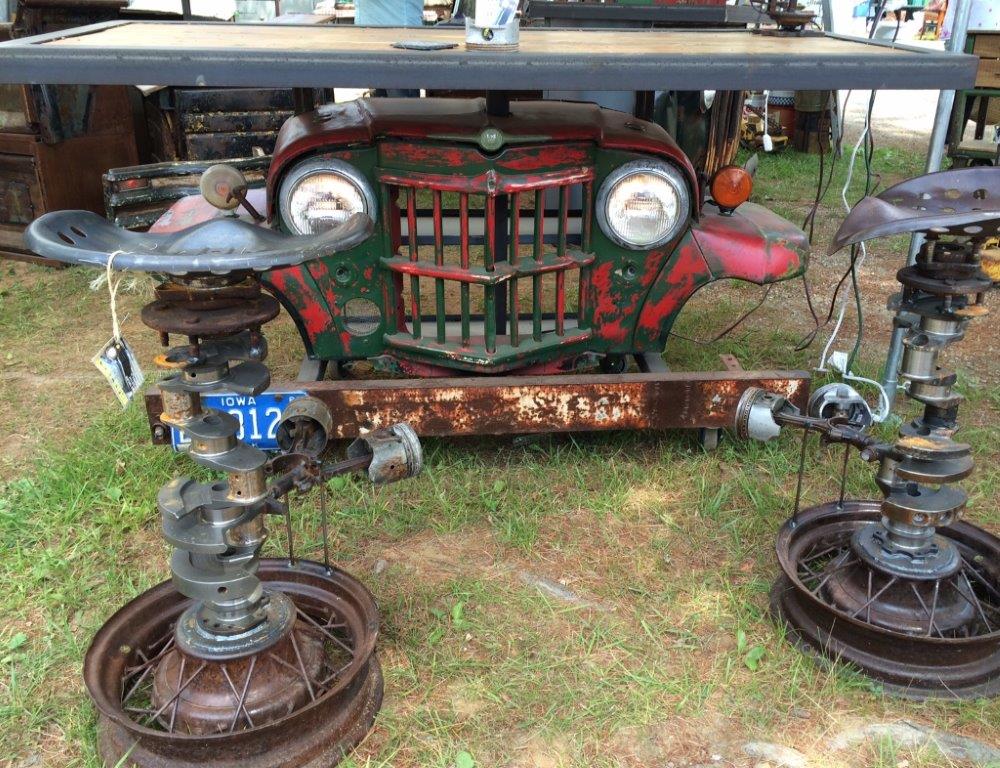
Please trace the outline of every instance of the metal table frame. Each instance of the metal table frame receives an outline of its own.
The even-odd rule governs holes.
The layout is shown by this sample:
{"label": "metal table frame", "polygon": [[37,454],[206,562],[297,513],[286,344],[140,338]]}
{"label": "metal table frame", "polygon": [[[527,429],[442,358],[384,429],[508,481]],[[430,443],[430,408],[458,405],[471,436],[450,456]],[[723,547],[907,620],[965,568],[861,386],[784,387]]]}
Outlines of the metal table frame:
{"label": "metal table frame", "polygon": [[[521,50],[512,53],[464,50],[464,30],[449,28],[398,29],[385,32],[398,41],[417,39],[457,43],[456,49],[432,51],[398,50],[386,43],[364,49],[357,46],[336,47],[338,31],[352,31],[344,27],[323,28],[330,44],[321,48],[293,50],[247,47],[235,48],[139,45],[115,48],[47,43],[72,39],[139,22],[117,21],[0,43],[0,82],[115,84],[157,82],[188,86],[441,88],[448,89],[531,89],[638,90],[702,89],[755,90],[780,86],[786,89],[959,89],[972,86],[977,66],[976,57],[835,35],[824,37],[845,42],[846,53],[809,53],[810,43],[823,37],[786,37],[788,51],[757,54],[734,52],[725,37],[753,35],[745,30],[662,30],[658,29],[586,30],[522,29]],[[620,51],[593,50],[582,56],[578,50],[525,50],[532,36],[562,33],[580,36],[580,46],[614,35]],[[718,45],[708,54],[638,50],[643,41],[682,35],[713,36]],[[220,23],[219,27],[261,30],[267,25]],[[180,25],[188,22],[141,22],[145,25]]]}

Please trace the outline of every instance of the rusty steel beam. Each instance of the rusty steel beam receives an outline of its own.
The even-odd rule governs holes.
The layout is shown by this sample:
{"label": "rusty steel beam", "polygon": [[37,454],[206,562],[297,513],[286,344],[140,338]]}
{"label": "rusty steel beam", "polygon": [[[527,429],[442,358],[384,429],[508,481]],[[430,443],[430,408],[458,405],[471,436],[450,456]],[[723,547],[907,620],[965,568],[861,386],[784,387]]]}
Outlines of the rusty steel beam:
{"label": "rusty steel beam", "polygon": [[[731,426],[740,395],[751,385],[782,394],[804,411],[809,392],[810,375],[805,371],[663,372],[615,374],[386,380],[341,380],[285,383],[272,387],[271,392],[304,391],[327,404],[333,416],[335,438],[354,438],[359,432],[403,421],[410,423],[420,436],[493,435],[626,429],[715,428]],[[167,443],[170,434],[158,419],[163,409],[157,388],[150,388],[145,398],[154,442]]]}

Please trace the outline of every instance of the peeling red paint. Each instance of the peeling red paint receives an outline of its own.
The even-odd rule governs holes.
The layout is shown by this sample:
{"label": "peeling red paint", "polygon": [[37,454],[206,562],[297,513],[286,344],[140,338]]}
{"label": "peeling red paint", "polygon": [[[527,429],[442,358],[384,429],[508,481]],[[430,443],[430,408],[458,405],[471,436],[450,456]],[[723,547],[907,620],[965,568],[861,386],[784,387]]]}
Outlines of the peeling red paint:
{"label": "peeling red paint", "polygon": [[617,268],[615,262],[605,262],[592,271],[593,292],[591,299],[595,301],[593,327],[598,337],[612,343],[623,344],[628,341],[639,304],[659,274],[668,252],[657,250],[645,254],[637,253],[635,258],[644,260],[638,271],[630,264],[624,268],[630,273],[624,274],[621,267]]}
{"label": "peeling red paint", "polygon": [[550,169],[554,166],[584,165],[590,161],[590,146],[580,144],[546,144],[540,147],[524,148],[512,148],[503,153],[497,160],[497,166],[501,168],[514,171],[527,172]]}
{"label": "peeling red paint", "polygon": [[302,267],[292,267],[268,273],[267,282],[296,308],[298,317],[311,342],[315,343],[318,336],[332,329],[332,318],[325,305],[319,302],[310,286],[306,283]]}
{"label": "peeling red paint", "polygon": [[479,162],[483,159],[481,153],[474,148],[451,146],[440,146],[421,143],[390,141],[385,141],[379,144],[380,161],[387,164],[397,164],[402,163],[424,165],[439,165],[457,167]]}
{"label": "peeling red paint", "polygon": [[541,189],[548,189],[554,186],[575,184],[594,180],[594,170],[591,166],[539,173],[511,175],[507,174],[499,174],[492,170],[476,175],[453,173],[427,173],[405,172],[381,170],[378,179],[384,183],[422,189],[473,194],[488,194],[492,196],[500,194],[511,194]]}
{"label": "peeling red paint", "polygon": [[692,235],[700,247],[715,279],[736,278],[762,284],[795,276],[805,269],[810,251],[808,238],[802,230],[769,210],[753,203],[744,203],[730,215],[722,215],[713,207],[707,207],[701,219],[692,229]]}
{"label": "peeling red paint", "polygon": [[659,346],[674,316],[696,289],[713,278],[700,249],[688,233],[674,251],[674,256],[664,268],[647,296],[637,319],[633,344],[637,349],[642,349]]}

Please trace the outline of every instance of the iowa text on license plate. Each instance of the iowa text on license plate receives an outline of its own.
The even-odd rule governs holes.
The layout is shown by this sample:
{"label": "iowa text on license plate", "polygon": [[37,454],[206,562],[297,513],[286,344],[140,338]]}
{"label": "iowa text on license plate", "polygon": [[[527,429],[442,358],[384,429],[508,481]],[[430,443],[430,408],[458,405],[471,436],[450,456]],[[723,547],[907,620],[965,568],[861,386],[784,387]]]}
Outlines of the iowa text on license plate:
{"label": "iowa text on license plate", "polygon": [[[265,450],[277,450],[276,433],[281,414],[288,403],[305,395],[305,391],[293,391],[276,393],[267,392],[254,396],[229,393],[202,394],[202,403],[204,407],[229,413],[239,420],[241,427],[238,435],[239,439]],[[175,449],[183,449],[191,440],[180,430],[172,428],[172,444]]]}

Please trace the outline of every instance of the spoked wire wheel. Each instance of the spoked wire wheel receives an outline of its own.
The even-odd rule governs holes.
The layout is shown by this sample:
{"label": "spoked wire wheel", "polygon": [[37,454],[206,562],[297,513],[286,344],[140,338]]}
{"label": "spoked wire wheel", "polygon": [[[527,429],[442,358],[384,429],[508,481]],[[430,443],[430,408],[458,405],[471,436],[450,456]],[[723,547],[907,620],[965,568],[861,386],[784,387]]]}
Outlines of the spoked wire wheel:
{"label": "spoked wire wheel", "polygon": [[317,768],[334,765],[369,732],[382,699],[382,677],[375,652],[379,615],[371,593],[346,573],[307,561],[262,560],[257,573],[267,588],[283,592],[295,605],[296,622],[276,645],[248,657],[223,660],[201,659],[181,653],[174,643],[174,625],[191,602],[175,591],[169,582],[153,587],[119,610],[99,631],[85,658],[84,680],[99,712],[98,748],[106,765],[133,765],[141,768],[206,765],[249,768]]}
{"label": "spoked wire wheel", "polygon": [[786,625],[794,642],[805,650],[848,663],[881,682],[891,692],[911,698],[946,697],[971,698],[1000,694],[1000,540],[977,527],[959,521],[937,532],[957,549],[961,559],[956,571],[945,575],[917,578],[885,572],[858,555],[852,541],[857,532],[882,518],[879,501],[846,501],[841,508],[834,502],[803,510],[794,522],[789,520],[778,534],[777,551],[782,573],[771,592],[771,609]]}

